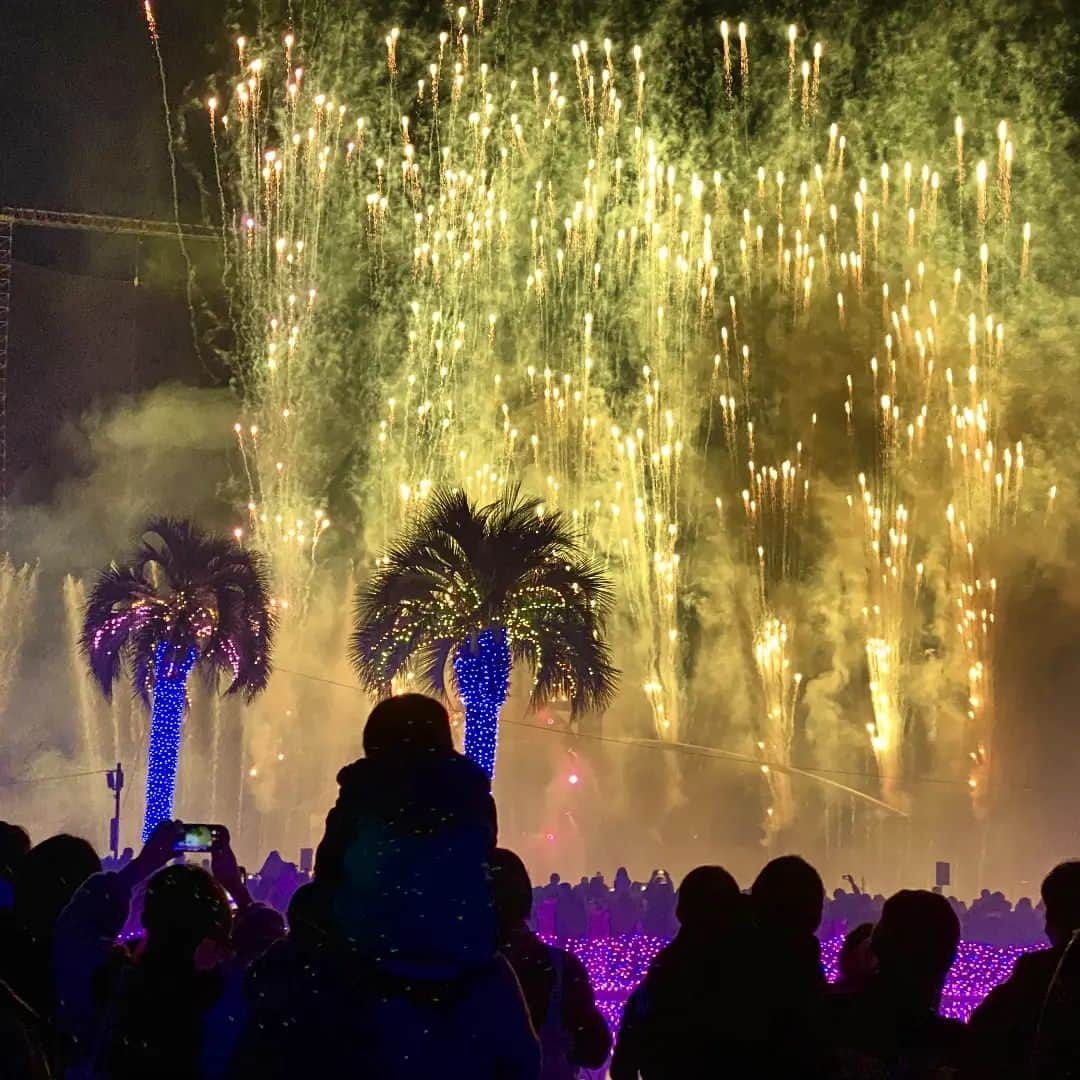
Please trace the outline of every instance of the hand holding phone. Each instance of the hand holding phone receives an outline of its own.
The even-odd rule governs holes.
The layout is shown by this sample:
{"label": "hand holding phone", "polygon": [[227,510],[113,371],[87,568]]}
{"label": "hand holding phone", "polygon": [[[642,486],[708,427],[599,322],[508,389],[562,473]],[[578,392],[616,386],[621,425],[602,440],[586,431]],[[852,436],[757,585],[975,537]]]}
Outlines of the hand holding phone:
{"label": "hand holding phone", "polygon": [[251,905],[252,899],[246,887],[244,872],[239,866],[234,852],[231,847],[230,836],[226,828],[218,827],[219,831],[215,837],[212,853],[211,869],[214,876],[230,895],[239,910],[243,910]]}
{"label": "hand holding phone", "polygon": [[184,823],[174,846],[174,851],[178,853],[207,853],[213,849],[218,838],[223,834],[227,835],[224,826],[213,824],[202,824]]}
{"label": "hand holding phone", "polygon": [[154,829],[138,856],[132,859],[120,872],[131,887],[147,878],[170,862],[177,854],[177,845],[183,835],[184,827],[180,822],[167,820],[159,823]]}

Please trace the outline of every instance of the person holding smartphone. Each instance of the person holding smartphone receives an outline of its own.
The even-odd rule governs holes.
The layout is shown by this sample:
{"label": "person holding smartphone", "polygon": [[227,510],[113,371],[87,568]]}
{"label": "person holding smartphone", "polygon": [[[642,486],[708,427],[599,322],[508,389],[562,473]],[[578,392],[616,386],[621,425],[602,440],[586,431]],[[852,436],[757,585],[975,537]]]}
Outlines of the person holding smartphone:
{"label": "person holding smartphone", "polygon": [[[185,826],[182,822],[165,821],[155,829],[140,854],[119,871],[95,874],[84,883],[57,921],[53,959],[57,997],[57,1025],[67,1041],[66,1063],[72,1070],[101,1068],[123,1011],[141,996],[150,1003],[162,996],[154,990],[175,979],[190,991],[189,999],[208,1007],[216,999],[212,980],[191,980],[197,961],[205,963],[207,941],[220,953],[227,946],[231,920],[226,889],[240,910],[251,903],[229,844],[228,831],[219,826]],[[137,956],[116,942],[127,920],[135,891],[148,881],[142,917],[146,938]],[[211,851],[214,876],[195,866],[167,866],[177,857],[199,849]]]}
{"label": "person holding smartphone", "polygon": [[173,864],[157,872],[148,882],[142,918],[147,938],[134,959],[120,965],[110,978],[100,980],[109,987],[102,995],[104,1011],[92,1060],[94,1067],[114,1080],[135,1080],[148,1077],[182,1080],[201,1076],[203,1020],[225,990],[225,978],[219,962],[227,955],[232,919],[228,897],[222,885],[201,866]]}

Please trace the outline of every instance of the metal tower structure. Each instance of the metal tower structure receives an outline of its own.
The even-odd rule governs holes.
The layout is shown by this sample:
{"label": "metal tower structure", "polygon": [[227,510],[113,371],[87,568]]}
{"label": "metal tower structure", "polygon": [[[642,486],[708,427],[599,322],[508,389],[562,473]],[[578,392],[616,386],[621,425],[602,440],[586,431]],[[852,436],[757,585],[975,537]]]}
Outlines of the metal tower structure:
{"label": "metal tower structure", "polygon": [[7,456],[7,405],[8,353],[14,237],[16,227],[50,228],[179,240],[221,240],[221,233],[213,227],[154,220],[4,206],[0,208],[0,555],[5,550],[8,513]]}

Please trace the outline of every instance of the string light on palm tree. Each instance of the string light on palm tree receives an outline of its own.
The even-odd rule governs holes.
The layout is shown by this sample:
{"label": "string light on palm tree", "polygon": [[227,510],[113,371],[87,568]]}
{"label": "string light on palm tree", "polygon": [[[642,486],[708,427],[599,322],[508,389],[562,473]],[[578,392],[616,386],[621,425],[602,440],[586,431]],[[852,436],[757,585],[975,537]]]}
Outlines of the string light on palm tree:
{"label": "string light on palm tree", "polygon": [[229,693],[243,692],[249,699],[265,688],[270,674],[270,650],[274,628],[268,577],[262,557],[233,540],[209,534],[190,522],[157,518],[146,526],[143,543],[122,566],[114,563],[101,572],[86,604],[82,643],[93,676],[109,698],[115,683],[128,668],[137,695],[152,708],[148,756],[144,842],[159,822],[171,818],[187,696],[187,679],[197,665],[213,684],[222,676],[230,680]]}
{"label": "string light on palm tree", "polygon": [[489,505],[477,506],[462,490],[434,491],[401,537],[377,562],[375,574],[358,592],[351,656],[362,685],[384,695],[407,669],[415,668],[420,679],[438,693],[445,694],[448,667],[465,713],[465,754],[494,776],[499,715],[508,695],[513,664],[521,661],[533,670],[532,706],[555,700],[568,700],[572,714],[603,709],[613,697],[617,678],[602,631],[613,601],[607,574],[579,547],[578,537],[559,512],[547,513],[539,499],[523,499],[514,488]]}

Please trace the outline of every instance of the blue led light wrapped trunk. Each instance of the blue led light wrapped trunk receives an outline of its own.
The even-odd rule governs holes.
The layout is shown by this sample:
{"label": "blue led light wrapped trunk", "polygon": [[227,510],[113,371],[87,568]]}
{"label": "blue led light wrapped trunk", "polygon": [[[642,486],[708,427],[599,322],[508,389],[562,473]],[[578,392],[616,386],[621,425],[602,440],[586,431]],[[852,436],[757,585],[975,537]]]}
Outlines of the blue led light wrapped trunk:
{"label": "blue led light wrapped trunk", "polygon": [[179,661],[168,657],[168,643],[161,642],[156,646],[154,671],[153,702],[149,743],[146,789],[146,806],[142,837],[144,843],[159,822],[173,818],[173,806],[184,715],[187,706],[186,683],[198,654],[194,647]]}
{"label": "blue led light wrapped trunk", "polygon": [[508,694],[511,666],[511,655],[505,628],[497,627],[484,630],[473,639],[460,645],[454,654],[453,665],[459,695],[465,707],[465,754],[493,778],[496,758],[499,714]]}

